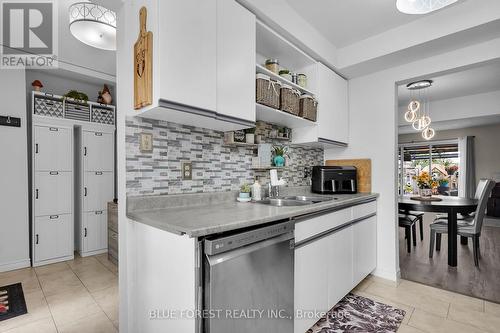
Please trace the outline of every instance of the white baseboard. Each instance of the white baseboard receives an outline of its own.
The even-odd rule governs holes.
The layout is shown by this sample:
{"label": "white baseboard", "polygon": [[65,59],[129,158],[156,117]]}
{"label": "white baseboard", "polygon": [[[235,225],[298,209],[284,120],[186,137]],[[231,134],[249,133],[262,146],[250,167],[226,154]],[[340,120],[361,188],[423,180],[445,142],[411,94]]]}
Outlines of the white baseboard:
{"label": "white baseboard", "polygon": [[371,274],[376,277],[395,282],[397,284],[400,278],[400,274],[399,270],[397,271],[389,271],[376,268]]}
{"label": "white baseboard", "polygon": [[93,256],[94,255],[103,254],[108,252],[108,251],[107,247],[106,249],[96,250],[98,251],[81,252],[79,253],[81,257]]}
{"label": "white baseboard", "polygon": [[46,265],[60,262],[72,260],[74,259],[74,255],[70,255],[70,256],[61,257],[53,259],[46,260],[33,263],[33,267],[43,266]]}
{"label": "white baseboard", "polygon": [[5,272],[19,269],[29,267],[31,266],[31,263],[29,257],[28,259],[23,259],[23,260],[0,264],[0,272]]}

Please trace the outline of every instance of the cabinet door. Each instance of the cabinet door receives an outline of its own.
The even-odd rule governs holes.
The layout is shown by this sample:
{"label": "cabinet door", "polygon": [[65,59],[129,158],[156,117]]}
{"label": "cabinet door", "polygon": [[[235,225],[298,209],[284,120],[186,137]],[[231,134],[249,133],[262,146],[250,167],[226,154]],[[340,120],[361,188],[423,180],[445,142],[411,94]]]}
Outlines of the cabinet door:
{"label": "cabinet door", "polygon": [[348,293],[350,292],[353,287],[352,283],[353,267],[352,238],[352,227],[349,226],[327,237],[328,243],[328,260],[326,264],[328,268],[328,308],[332,308],[336,304]]}
{"label": "cabinet door", "polygon": [[71,172],[47,171],[43,172],[35,172],[35,187],[34,191],[35,211],[35,216],[53,215],[62,214],[68,214],[72,212],[72,200],[73,196],[72,185],[73,180]]}
{"label": "cabinet door", "polygon": [[305,315],[301,315],[301,312],[311,314],[309,311],[317,310],[318,311],[328,311],[328,261],[329,238],[325,237],[312,242],[300,247],[295,250],[294,286],[294,305],[296,317],[294,321],[294,333],[304,333],[320,318],[313,316]]}
{"label": "cabinet door", "polygon": [[354,261],[353,274],[353,285],[357,285],[361,281],[376,268],[376,215],[367,219],[361,221],[353,225],[353,257]]}
{"label": "cabinet door", "polygon": [[34,238],[34,258],[35,262],[38,262],[72,255],[73,251],[73,241],[72,218],[71,213],[66,215],[55,215],[39,217],[35,217]]}
{"label": "cabinet door", "polygon": [[104,172],[97,171],[93,172],[85,172],[84,177],[83,200],[83,207],[84,211],[103,211],[107,209],[107,203],[113,200],[114,192],[114,178],[112,172]]}
{"label": "cabinet door", "polygon": [[84,171],[114,171],[114,137],[112,133],[107,133],[87,131],[83,131],[83,157]]}
{"label": "cabinet door", "polygon": [[83,238],[83,252],[89,252],[101,250],[107,248],[107,242],[108,238],[107,231],[107,216],[105,211],[96,211],[94,212],[88,212],[84,213]]}
{"label": "cabinet door", "polygon": [[34,126],[34,145],[33,149],[34,159],[34,171],[72,171],[73,151],[73,145],[72,130],[68,128],[56,127]]}
{"label": "cabinet door", "polygon": [[160,85],[159,98],[172,102],[215,111],[216,105],[216,1],[198,0],[164,0],[158,1],[159,7],[159,52],[158,63],[156,67]]}
{"label": "cabinet door", "polygon": [[348,89],[347,81],[338,75],[323,64],[318,63],[318,123],[319,137],[326,139],[344,143],[348,143],[349,129]]}
{"label": "cabinet door", "polygon": [[217,112],[228,116],[251,121],[255,121],[255,74],[256,52],[256,20],[253,14],[233,0],[217,0]]}

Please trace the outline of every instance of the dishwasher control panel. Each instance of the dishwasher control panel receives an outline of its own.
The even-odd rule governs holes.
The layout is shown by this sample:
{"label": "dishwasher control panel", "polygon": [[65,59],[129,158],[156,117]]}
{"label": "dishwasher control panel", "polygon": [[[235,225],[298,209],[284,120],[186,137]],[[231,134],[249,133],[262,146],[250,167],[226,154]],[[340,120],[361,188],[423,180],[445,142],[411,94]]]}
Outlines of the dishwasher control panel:
{"label": "dishwasher control panel", "polygon": [[213,255],[221,253],[255,243],[261,241],[279,236],[286,233],[292,232],[294,228],[294,222],[287,221],[285,222],[259,228],[230,235],[212,239],[206,239],[204,242],[204,250],[207,255]]}

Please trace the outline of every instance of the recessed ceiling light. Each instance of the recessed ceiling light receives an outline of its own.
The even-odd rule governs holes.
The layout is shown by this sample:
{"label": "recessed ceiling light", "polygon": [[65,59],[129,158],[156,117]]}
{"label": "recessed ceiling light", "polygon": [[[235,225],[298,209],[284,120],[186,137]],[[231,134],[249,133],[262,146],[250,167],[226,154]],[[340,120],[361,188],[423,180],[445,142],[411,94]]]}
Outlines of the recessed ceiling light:
{"label": "recessed ceiling light", "polygon": [[104,7],[88,2],[79,2],[72,4],[69,8],[69,24],[70,30],[73,36],[82,42],[93,47],[106,50],[116,50],[116,13]]}
{"label": "recessed ceiling light", "polygon": [[406,14],[426,14],[436,10],[438,10],[454,3],[459,0],[397,0],[396,6],[399,11]]}
{"label": "recessed ceiling light", "polygon": [[413,82],[406,85],[407,89],[411,90],[415,90],[427,88],[431,86],[433,82],[432,80],[422,80],[414,82]]}

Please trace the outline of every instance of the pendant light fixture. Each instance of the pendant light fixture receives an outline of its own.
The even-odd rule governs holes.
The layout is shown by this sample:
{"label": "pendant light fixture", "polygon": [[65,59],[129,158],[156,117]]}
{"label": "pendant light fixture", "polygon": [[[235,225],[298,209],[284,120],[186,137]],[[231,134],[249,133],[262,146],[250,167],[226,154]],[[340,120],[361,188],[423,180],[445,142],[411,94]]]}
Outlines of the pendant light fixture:
{"label": "pendant light fixture", "polygon": [[69,24],[70,30],[73,36],[82,42],[96,48],[113,51],[116,50],[116,13],[106,8],[90,2],[79,2],[72,4],[69,8]]}
{"label": "pendant light fixture", "polygon": [[459,0],[397,0],[396,6],[399,11],[406,14],[425,14],[441,9],[454,3]]}
{"label": "pendant light fixture", "polygon": [[407,89],[411,91],[411,98],[404,116],[406,121],[412,124],[413,130],[421,131],[423,139],[430,140],[435,136],[435,130],[430,127],[432,121],[430,115],[430,104],[428,98],[428,90],[432,85],[432,80],[422,80],[407,84]]}

